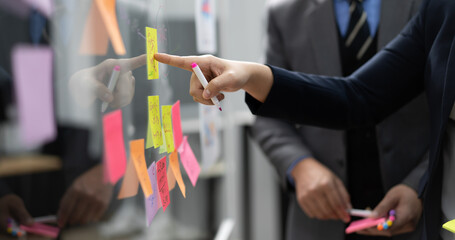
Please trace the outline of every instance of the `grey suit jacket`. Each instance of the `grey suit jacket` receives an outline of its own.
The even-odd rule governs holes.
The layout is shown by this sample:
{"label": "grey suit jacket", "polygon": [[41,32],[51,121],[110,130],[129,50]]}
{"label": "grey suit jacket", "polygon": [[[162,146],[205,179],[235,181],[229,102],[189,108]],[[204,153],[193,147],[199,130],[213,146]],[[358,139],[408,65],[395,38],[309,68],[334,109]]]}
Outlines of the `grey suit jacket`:
{"label": "grey suit jacket", "polygon": [[[346,184],[346,171],[345,132],[307,126],[297,126],[288,122],[262,117],[258,117],[253,127],[253,134],[277,171],[284,186],[289,189],[290,199],[286,223],[286,239],[329,240],[344,239],[345,224],[340,221],[322,221],[308,218],[298,205],[293,189],[288,187],[286,172],[292,162],[304,156],[312,156],[329,168]],[[268,26],[267,63],[295,71],[323,75],[338,76],[342,74],[338,45],[337,28],[334,13],[333,0],[281,0],[272,2],[268,7]],[[427,155],[429,132],[428,107],[423,95],[376,126],[377,138],[383,184],[385,192],[396,184],[403,183],[417,190],[419,181],[428,164]],[[382,48],[397,35],[418,8],[420,0],[382,0],[380,24],[378,34],[378,49]],[[419,239],[420,229],[412,233],[399,236],[395,239]]]}

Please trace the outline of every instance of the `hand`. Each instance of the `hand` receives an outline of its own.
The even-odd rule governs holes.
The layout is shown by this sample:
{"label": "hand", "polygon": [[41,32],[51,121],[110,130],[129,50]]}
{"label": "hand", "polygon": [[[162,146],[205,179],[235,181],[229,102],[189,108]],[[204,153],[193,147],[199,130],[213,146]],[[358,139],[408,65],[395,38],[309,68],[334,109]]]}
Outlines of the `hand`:
{"label": "hand", "polygon": [[357,232],[357,234],[383,236],[391,236],[414,231],[419,221],[422,214],[422,201],[418,197],[417,193],[411,188],[403,184],[399,184],[389,190],[384,198],[373,211],[373,217],[379,217],[386,216],[389,210],[394,209],[396,210],[396,219],[392,226],[387,230],[380,231],[375,228],[370,228]]}
{"label": "hand", "polygon": [[312,218],[316,218],[322,220],[339,219],[347,223],[350,221],[350,217],[346,210],[351,209],[350,198],[341,180],[326,167],[313,158],[306,158],[298,163],[291,173],[295,181],[296,196],[300,206],[307,215]]}
{"label": "hand", "polygon": [[29,225],[33,224],[33,219],[30,215],[25,206],[21,198],[16,195],[12,194],[8,194],[0,198],[0,225],[1,229],[6,230],[7,228],[7,218],[13,218],[18,224]]}
{"label": "hand", "polygon": [[219,92],[221,91],[230,92],[234,92],[243,89],[259,101],[264,102],[270,90],[273,83],[273,76],[270,68],[264,65],[246,62],[230,61],[207,55],[203,56],[182,57],[159,53],[154,56],[157,61],[189,71],[192,71],[191,64],[194,62],[198,64],[209,83],[205,90],[193,72],[190,82],[190,93],[195,101],[208,105],[212,105],[210,98],[216,96],[221,100],[225,97]]}
{"label": "hand", "polygon": [[[94,103],[95,99],[98,98],[103,101],[110,103],[109,106],[113,108],[119,108],[125,106],[130,103],[134,95],[135,87],[135,79],[132,73],[133,70],[146,64],[146,54],[140,56],[128,59],[108,59],[93,67],[80,70],[72,75],[69,82],[70,93],[75,101],[80,105],[84,107],[87,107]],[[107,86],[111,74],[115,65],[119,65],[121,69],[119,78],[114,92],[110,92]]]}
{"label": "hand", "polygon": [[61,201],[57,216],[58,218],[58,226],[63,227],[67,224],[85,224],[89,222],[98,221],[103,215],[109,205],[112,194],[113,188],[111,185],[104,183],[103,176],[103,167],[101,163],[89,170],[75,180],[70,188],[65,193]]}

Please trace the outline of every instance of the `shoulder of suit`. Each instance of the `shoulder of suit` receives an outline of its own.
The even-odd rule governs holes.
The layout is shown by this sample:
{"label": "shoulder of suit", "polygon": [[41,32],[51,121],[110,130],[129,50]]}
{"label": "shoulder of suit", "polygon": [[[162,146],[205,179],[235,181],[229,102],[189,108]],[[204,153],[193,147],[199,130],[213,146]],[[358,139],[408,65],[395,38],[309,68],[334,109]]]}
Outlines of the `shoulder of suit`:
{"label": "shoulder of suit", "polygon": [[284,13],[288,13],[291,11],[304,11],[310,6],[326,1],[333,1],[331,0],[268,0],[267,5],[267,9],[271,12],[280,14]]}

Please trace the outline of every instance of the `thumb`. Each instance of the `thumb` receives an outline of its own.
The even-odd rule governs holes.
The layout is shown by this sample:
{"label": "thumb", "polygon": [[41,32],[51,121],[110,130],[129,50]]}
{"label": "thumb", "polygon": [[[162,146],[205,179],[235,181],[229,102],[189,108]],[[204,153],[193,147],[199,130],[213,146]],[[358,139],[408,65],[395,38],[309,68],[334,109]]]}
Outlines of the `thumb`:
{"label": "thumb", "polygon": [[102,83],[98,81],[93,81],[95,85],[94,87],[95,89],[95,93],[97,97],[98,98],[105,102],[109,102],[108,103],[113,101],[113,93],[111,93],[107,87]]}
{"label": "thumb", "polygon": [[[232,74],[224,73],[217,77],[212,79],[208,84],[203,92],[203,96],[205,99],[209,99],[220,94],[221,91],[230,90],[229,85],[233,78]],[[234,89],[232,90],[236,90],[238,89]]]}
{"label": "thumb", "polygon": [[383,199],[376,207],[373,211],[371,216],[372,218],[376,218],[386,216],[389,210],[394,209],[398,204],[399,200],[398,196],[397,198],[394,194],[387,194]]}
{"label": "thumb", "polygon": [[30,225],[34,223],[33,219],[27,210],[21,198],[16,201],[12,202],[10,206],[11,206],[10,210],[12,217],[16,219],[17,220],[19,224]]}

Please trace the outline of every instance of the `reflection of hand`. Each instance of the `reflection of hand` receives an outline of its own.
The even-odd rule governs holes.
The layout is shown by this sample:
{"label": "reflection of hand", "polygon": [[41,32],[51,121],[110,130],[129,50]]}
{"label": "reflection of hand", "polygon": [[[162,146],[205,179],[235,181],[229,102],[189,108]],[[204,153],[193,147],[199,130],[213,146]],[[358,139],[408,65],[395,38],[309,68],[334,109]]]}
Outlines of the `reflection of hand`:
{"label": "reflection of hand", "polygon": [[103,166],[100,164],[89,170],[77,178],[66,192],[62,198],[57,216],[58,216],[58,224],[61,228],[67,224],[83,224],[94,221],[98,221],[102,217],[108,206],[111,198],[113,188],[110,184],[105,184],[103,180]]}
{"label": "reflection of hand", "polygon": [[346,210],[352,208],[350,205],[350,198],[341,180],[327,168],[315,159],[311,158],[306,158],[298,163],[292,171],[292,175],[295,181],[296,196],[300,206],[307,215],[312,218],[316,218],[322,220],[335,219],[339,219],[345,222],[350,222],[350,217]]}
{"label": "reflection of hand", "polygon": [[414,231],[420,219],[422,212],[422,203],[417,194],[413,189],[403,184],[399,184],[389,190],[383,199],[374,210],[373,215],[376,217],[386,216],[389,210],[394,209],[396,210],[396,219],[392,226],[387,230],[379,231],[375,228],[366,229],[358,232],[358,234],[384,236],[391,236],[408,232]]}
{"label": "reflection of hand", "polygon": [[264,65],[252,63],[225,60],[211,56],[182,57],[159,53],[154,55],[157,61],[187,70],[192,72],[191,64],[194,62],[198,64],[209,83],[205,91],[194,72],[191,77],[190,88],[190,93],[193,97],[195,101],[208,105],[212,105],[210,98],[216,96],[221,100],[224,98],[220,91],[233,92],[243,89],[259,101],[264,102],[271,88],[273,81],[273,76],[270,68]]}
{"label": "reflection of hand", "polygon": [[29,225],[33,224],[33,220],[26,208],[21,198],[16,195],[12,194],[8,194],[0,198],[0,227],[3,231],[7,229],[7,218],[13,218],[19,224]]}
{"label": "reflection of hand", "polygon": [[[82,106],[90,106],[95,101],[96,97],[105,102],[110,102],[109,106],[113,108],[120,108],[130,103],[134,95],[135,79],[131,71],[145,64],[146,62],[146,55],[142,55],[140,56],[128,59],[108,59],[93,67],[80,70],[72,75],[69,82],[70,93],[76,102]],[[116,65],[119,65],[121,69],[120,75],[115,89],[112,94],[107,87],[110,75]]]}

